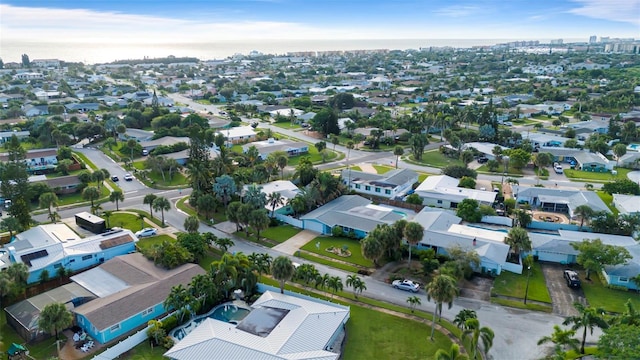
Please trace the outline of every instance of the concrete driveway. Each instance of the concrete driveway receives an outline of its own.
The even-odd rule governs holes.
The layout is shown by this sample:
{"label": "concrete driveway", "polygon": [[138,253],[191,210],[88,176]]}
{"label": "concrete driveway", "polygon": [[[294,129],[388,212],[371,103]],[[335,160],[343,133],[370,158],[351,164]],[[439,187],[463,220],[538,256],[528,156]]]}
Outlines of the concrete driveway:
{"label": "concrete driveway", "polygon": [[573,305],[576,301],[586,305],[586,299],[582,290],[582,289],[569,288],[563,276],[563,270],[569,267],[560,264],[546,263],[541,263],[542,270],[544,274],[546,284],[552,300],[553,309],[553,313],[564,317],[578,315],[577,311]]}

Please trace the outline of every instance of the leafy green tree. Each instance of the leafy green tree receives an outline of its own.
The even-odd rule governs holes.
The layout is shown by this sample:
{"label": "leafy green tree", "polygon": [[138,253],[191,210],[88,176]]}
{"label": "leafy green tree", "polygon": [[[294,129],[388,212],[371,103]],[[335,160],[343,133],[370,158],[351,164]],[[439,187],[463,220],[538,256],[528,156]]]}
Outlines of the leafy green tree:
{"label": "leafy green tree", "polygon": [[189,251],[177,242],[169,241],[163,241],[162,243],[154,247],[149,254],[144,254],[154,260],[154,263],[168,269],[172,269],[192,260],[193,256]]}
{"label": "leafy green tree", "polygon": [[531,223],[533,219],[532,218],[531,214],[527,211],[523,209],[519,209],[515,211],[515,218],[516,222],[515,223],[517,227],[524,228],[528,227]]}
{"label": "leafy green tree", "polygon": [[470,319],[477,319],[477,314],[474,310],[470,309],[462,309],[455,317],[453,321],[453,322],[458,328],[462,330],[466,330],[467,329],[466,325],[466,321]]}
{"label": "leafy green tree", "polygon": [[243,204],[238,201],[234,201],[229,204],[227,208],[226,213],[228,220],[236,224],[236,232],[240,230],[240,208],[241,208]]}
{"label": "leafy green tree", "polygon": [[547,152],[540,152],[542,153],[537,153],[534,158],[535,166],[536,164],[537,168],[538,182],[539,182],[541,170],[547,167],[553,163],[553,155]]}
{"label": "leafy green tree", "polygon": [[169,211],[171,209],[171,205],[169,201],[169,200],[164,197],[158,197],[153,201],[152,206],[153,206],[154,210],[162,212],[161,213],[161,219],[163,227],[165,223],[164,218],[164,213],[165,211]]}
{"label": "leafy green tree", "polygon": [[436,305],[434,309],[432,328],[430,340],[433,340],[435,328],[436,317],[439,313],[440,319],[442,315],[442,307],[443,303],[447,303],[450,309],[451,308],[453,301],[458,294],[458,290],[456,280],[450,276],[441,274],[434,277],[426,287],[427,297],[428,301],[434,300]]}
{"label": "leafy green tree", "polygon": [[607,183],[602,186],[602,190],[607,193],[612,195],[615,194],[621,194],[640,195],[640,185],[633,181],[629,179],[617,179],[613,182]]}
{"label": "leafy green tree", "polygon": [[186,313],[189,306],[196,303],[196,300],[190,292],[182,284],[178,284],[180,285],[173,286],[169,294],[163,303],[164,308],[168,310],[171,309],[175,309],[180,315],[180,322],[182,323],[184,316]]}
{"label": "leafy green tree", "polygon": [[38,321],[38,327],[45,330],[54,332],[57,340],[58,338],[59,331],[72,325],[73,317],[64,304],[55,302],[45,306],[40,313]]}
{"label": "leafy green tree", "polygon": [[452,342],[449,350],[441,349],[437,350],[434,356],[435,360],[467,360],[469,359],[467,355],[460,353],[460,346],[454,342]]}
{"label": "leafy green tree", "polygon": [[468,164],[472,162],[474,158],[474,154],[472,150],[464,150],[460,155],[460,160],[464,163],[465,167],[468,167]]}
{"label": "leafy green tree", "polygon": [[411,150],[413,156],[416,161],[421,161],[425,148],[429,143],[427,136],[423,134],[419,133],[417,134],[413,134],[409,139],[409,143]]}
{"label": "leafy green tree", "polygon": [[517,149],[513,149],[508,152],[509,158],[509,162],[513,168],[518,169],[522,169],[528,164],[531,159],[531,153],[523,149],[519,148]]}
{"label": "leafy green tree", "polygon": [[586,279],[590,280],[591,272],[600,272],[604,266],[612,266],[624,264],[633,257],[626,248],[620,246],[605,244],[599,239],[590,240],[586,239],[581,242],[570,243],[575,250],[579,251],[576,262],[583,266],[586,272]]}
{"label": "leafy green tree", "polygon": [[420,223],[411,221],[407,223],[404,228],[404,236],[407,241],[409,245],[409,257],[408,261],[411,265],[411,258],[412,250],[413,246],[417,245],[424,236],[424,227]]}
{"label": "leafy green tree", "polygon": [[216,178],[213,186],[213,190],[219,200],[223,202],[225,209],[229,202],[236,193],[237,191],[236,184],[232,176],[227,175],[223,175]]}
{"label": "leafy green tree", "polygon": [[27,167],[25,162],[26,156],[26,151],[22,146],[16,135],[12,135],[10,139],[4,145],[7,152],[7,161],[0,163],[0,192],[4,198],[12,200],[12,204],[8,210],[9,215],[16,218],[22,228],[27,229],[32,223],[29,204],[29,188]]}
{"label": "leafy green tree", "polygon": [[616,166],[618,166],[619,160],[622,156],[626,154],[627,150],[627,146],[625,144],[619,143],[615,145],[614,145],[612,149],[616,157]]}
{"label": "leafy green tree", "polygon": [[367,236],[360,241],[361,245],[361,250],[363,257],[372,261],[377,268],[379,259],[381,258],[385,250],[380,238],[373,232],[370,232]]}
{"label": "leafy green tree", "polygon": [[188,216],[184,221],[184,226],[185,230],[189,233],[197,233],[200,225],[200,222],[197,216]]}
{"label": "leafy green tree", "polygon": [[478,202],[473,199],[465,199],[458,205],[456,215],[461,218],[465,221],[469,222],[476,223],[481,221],[481,215],[478,209]]}
{"label": "leafy green tree", "polygon": [[467,319],[465,325],[466,328],[463,332],[463,338],[469,338],[473,350],[471,359],[477,359],[478,349],[485,355],[481,358],[486,358],[486,356],[493,344],[493,340],[495,336],[493,330],[488,327],[481,327],[478,318]]}
{"label": "leafy green tree", "polygon": [[56,194],[52,192],[48,192],[40,195],[39,199],[39,203],[41,208],[47,208],[49,215],[53,214],[52,213],[52,207],[57,207],[59,203],[59,200]]}
{"label": "leafy green tree", "polygon": [[162,325],[162,322],[158,320],[150,320],[148,323],[147,335],[153,340],[155,345],[160,345],[162,339],[164,339],[167,335]]}
{"label": "leafy green tree", "polygon": [[583,328],[583,334],[579,353],[584,354],[584,350],[588,328],[593,335],[593,330],[597,327],[602,329],[606,329],[609,327],[603,316],[605,310],[601,308],[587,307],[581,303],[575,302],[574,306],[578,312],[578,315],[570,316],[563,321],[563,325],[571,325],[571,329],[576,331],[581,328]]}
{"label": "leafy green tree", "polygon": [[17,218],[13,217],[6,217],[1,220],[0,221],[0,230],[7,231],[9,232],[9,235],[10,239],[13,239],[13,234],[18,232],[22,230],[22,227]]}
{"label": "leafy green tree", "polygon": [[458,187],[466,188],[471,189],[475,189],[476,185],[476,182],[474,178],[463,176],[460,180]]}
{"label": "leafy green tree", "polygon": [[299,179],[300,185],[305,186],[312,182],[316,177],[318,173],[318,169],[316,169],[308,156],[306,156],[301,158],[297,166],[294,174],[294,178]]}
{"label": "leafy green tree", "polygon": [[114,189],[110,194],[109,199],[111,202],[115,202],[116,206],[116,211],[119,211],[119,203],[120,201],[124,201],[124,195],[122,191],[118,189]]}
{"label": "leafy green tree", "polygon": [[409,296],[406,301],[409,305],[412,313],[413,313],[416,307],[420,305],[421,305],[421,299],[417,296]]}
{"label": "leafy green tree", "polygon": [[280,285],[280,290],[282,295],[284,292],[284,287],[286,282],[290,280],[293,276],[295,272],[295,268],[293,264],[289,258],[285,256],[277,256],[273,261],[271,265],[271,273],[274,279],[278,281]]}
{"label": "leafy green tree", "polygon": [[183,233],[178,235],[177,240],[178,244],[190,252],[193,258],[193,262],[197,262],[204,257],[208,248],[208,244],[205,238],[200,234],[196,232],[190,232],[188,233]]}
{"label": "leafy green tree", "polygon": [[406,197],[405,202],[409,204],[420,205],[424,204],[423,203],[423,199],[418,194],[414,193]]}
{"label": "leafy green tree", "polygon": [[92,186],[88,186],[83,190],[82,194],[82,198],[91,202],[91,207],[94,207],[94,202],[99,199],[101,194],[99,189],[96,187]]}
{"label": "leafy green tree", "polygon": [[331,134],[339,134],[338,119],[336,112],[330,108],[324,108],[318,112],[311,121],[312,129],[319,132],[325,136]]}
{"label": "leafy green tree", "polygon": [[598,350],[597,354],[598,358],[607,359],[636,359],[640,358],[640,327],[626,324],[616,324],[605,330],[603,335],[600,336],[598,340]]}
{"label": "leafy green tree", "polygon": [[567,348],[578,352],[580,341],[574,337],[577,330],[569,329],[566,330],[557,325],[554,325],[554,332],[549,336],[545,336],[540,339],[537,344],[539,346],[549,342],[553,343],[556,351],[556,353],[561,353],[567,350]]}
{"label": "leafy green tree", "polygon": [[64,159],[59,161],[56,167],[56,171],[62,174],[63,175],[69,175],[69,171],[70,167],[73,163],[70,159]]}

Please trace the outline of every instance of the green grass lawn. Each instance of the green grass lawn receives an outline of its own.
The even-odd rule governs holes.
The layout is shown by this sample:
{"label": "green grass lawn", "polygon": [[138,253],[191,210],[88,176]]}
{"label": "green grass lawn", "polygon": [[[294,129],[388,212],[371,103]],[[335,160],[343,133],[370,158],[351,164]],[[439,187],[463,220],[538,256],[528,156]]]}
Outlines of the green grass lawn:
{"label": "green grass lawn", "polygon": [[362,168],[358,166],[350,166],[349,168],[354,171],[362,171]]}
{"label": "green grass lawn", "polygon": [[145,161],[136,161],[132,163],[132,164],[135,169],[141,170],[145,170],[146,168],[144,162]]}
{"label": "green grass lawn", "polygon": [[419,173],[418,180],[419,183],[422,183],[429,175],[430,174],[423,173]]}
{"label": "green grass lawn", "polygon": [[395,170],[395,167],[393,167],[382,165],[372,165],[372,167],[376,170],[378,174],[384,174],[389,171],[394,170]]}
{"label": "green grass lawn", "polygon": [[[82,198],[82,192],[77,192],[77,193],[62,195],[59,196],[59,206],[68,205],[83,202],[88,202]],[[100,192],[101,190],[101,195],[100,199],[95,201],[96,203],[104,201],[106,197],[110,194],[109,190],[105,187],[101,185]]]}
{"label": "green grass lawn", "polygon": [[596,193],[612,212],[613,214],[617,216],[619,212],[617,208],[613,205],[613,196],[603,191],[596,191]]}
{"label": "green grass lawn", "polygon": [[636,293],[612,289],[606,288],[596,274],[591,274],[591,282],[585,279],[586,275],[583,271],[579,271],[581,281],[581,285],[589,305],[595,307],[602,307],[605,311],[610,312],[621,313],[625,310],[624,305],[629,298],[631,300],[636,308],[640,308],[640,296]]}
{"label": "green grass lawn", "polygon": [[296,256],[301,258],[307,260],[320,264],[339,269],[349,272],[356,273],[358,272],[359,268],[351,265],[342,263],[327,259],[316,256],[312,254],[299,252]]}
{"label": "green grass lawn", "polygon": [[144,227],[141,227],[141,222],[136,215],[126,213],[118,212],[114,212],[110,217],[108,221],[110,227],[119,227],[123,228],[128,229],[134,232],[141,230]]}
{"label": "green grass lawn", "polygon": [[140,239],[137,243],[137,247],[142,250],[146,251],[151,249],[156,245],[158,245],[165,241],[169,241],[172,242],[176,240],[174,239],[168,235],[155,235],[157,236],[148,237]]}
{"label": "green grass lawn", "polygon": [[627,174],[633,170],[624,168],[616,168],[618,174],[613,175],[609,172],[605,172],[601,173],[597,172],[590,172],[578,170],[569,169],[565,169],[564,173],[568,179],[581,179],[601,182],[605,182],[612,181],[618,179],[628,179]]}
{"label": "green grass lawn", "polygon": [[[365,267],[373,267],[373,264],[370,260],[366,259],[362,256],[360,242],[357,240],[340,237],[316,237],[301,248],[303,250],[340,260]],[[341,248],[345,245],[348,246],[348,250],[351,252],[351,256],[347,257],[340,256],[325,250],[330,247]],[[319,249],[315,246],[319,241],[320,243]]]}
{"label": "green grass lawn", "polygon": [[87,168],[96,169],[98,168],[82,153],[74,151],[73,153],[76,158],[87,166]]}
{"label": "green grass lawn", "polygon": [[[527,279],[527,271],[525,268],[522,275],[515,274],[507,271],[502,271],[500,275],[494,280],[493,292],[498,295],[509,296],[524,299]],[[533,263],[529,284],[528,299],[539,301],[547,303],[551,303],[551,298],[547,289],[543,273],[539,263]]]}
{"label": "green grass lawn", "polygon": [[[319,164],[323,163],[322,156],[313,145],[310,145],[308,154],[290,157],[288,163],[289,166],[297,166],[300,161],[303,157],[309,157],[312,163]],[[332,161],[337,160],[338,154],[332,150],[332,144],[329,143],[324,151],[325,151],[325,159],[324,163]]]}
{"label": "green grass lawn", "polygon": [[427,165],[435,167],[445,167],[451,165],[458,165],[463,167],[464,163],[458,159],[451,158],[447,157],[439,152],[439,150],[431,150],[423,153],[422,160],[417,161],[413,155],[410,155],[410,158],[414,161],[420,164]]}
{"label": "green grass lawn", "polygon": [[[491,172],[486,164],[484,164],[477,168],[476,171],[489,173],[499,175],[503,174],[505,172],[501,171]],[[522,170],[510,168],[508,171],[507,176],[521,176],[523,175]]]}
{"label": "green grass lawn", "polygon": [[145,215],[145,218],[150,220],[155,224],[158,226],[163,227],[167,227],[167,225],[162,225],[160,217],[162,215],[159,213],[154,213],[154,217],[152,218],[149,213],[149,212],[137,209],[122,209],[130,212],[134,212],[136,213]]}
{"label": "green grass lawn", "polygon": [[271,227],[261,233],[261,235],[271,240],[281,243],[287,240],[297,234],[301,231],[301,229],[294,227],[290,225],[283,225],[279,226]]}
{"label": "green grass lawn", "polygon": [[165,181],[160,173],[153,172],[149,172],[148,175],[149,180],[153,181],[153,183],[165,186],[184,186],[188,185],[188,180],[186,176],[180,172],[174,172],[170,181],[168,174],[165,174]]}
{"label": "green grass lawn", "polygon": [[300,124],[292,124],[289,122],[279,122],[272,124],[275,126],[283,129],[294,130],[300,129],[302,128]]}

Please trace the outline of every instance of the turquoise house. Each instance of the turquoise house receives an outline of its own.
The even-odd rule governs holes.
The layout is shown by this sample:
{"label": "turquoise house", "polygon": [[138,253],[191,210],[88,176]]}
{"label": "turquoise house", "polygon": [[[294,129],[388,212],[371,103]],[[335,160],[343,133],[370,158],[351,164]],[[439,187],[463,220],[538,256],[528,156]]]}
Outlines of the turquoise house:
{"label": "turquoise house", "polygon": [[77,307],[73,311],[76,323],[90,336],[95,340],[103,344],[117,339],[137,329],[147,325],[148,321],[164,316],[168,309],[164,308],[163,303],[169,294],[172,287],[179,285],[187,286],[194,276],[207,273],[196,264],[186,264],[174,269],[168,270],[159,267],[139,253],[134,253],[117,257],[95,268],[70,278],[75,282],[96,295],[96,299]]}

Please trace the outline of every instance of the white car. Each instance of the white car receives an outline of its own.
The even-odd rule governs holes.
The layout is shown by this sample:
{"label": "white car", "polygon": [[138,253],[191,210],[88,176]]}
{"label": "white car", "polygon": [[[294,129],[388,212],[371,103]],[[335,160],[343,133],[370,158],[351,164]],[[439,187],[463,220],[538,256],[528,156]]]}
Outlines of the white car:
{"label": "white car", "polygon": [[396,280],[392,282],[392,286],[397,289],[399,289],[416,293],[418,292],[420,288],[420,284],[411,280],[410,280],[404,279],[406,280]]}
{"label": "white car", "polygon": [[147,237],[157,235],[157,230],[154,228],[145,228],[135,233],[136,236],[139,237]]}
{"label": "white car", "polygon": [[124,178],[125,181],[131,181],[133,180],[133,176],[129,173],[126,173],[123,178]]}

